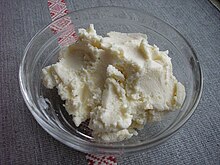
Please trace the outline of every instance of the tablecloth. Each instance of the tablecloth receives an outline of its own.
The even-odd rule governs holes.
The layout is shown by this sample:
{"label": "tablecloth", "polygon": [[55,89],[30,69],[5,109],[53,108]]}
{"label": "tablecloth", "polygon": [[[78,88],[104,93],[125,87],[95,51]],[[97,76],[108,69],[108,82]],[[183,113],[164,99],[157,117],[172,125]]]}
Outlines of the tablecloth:
{"label": "tablecloth", "polygon": [[[149,164],[210,164],[220,164],[220,12],[207,0],[130,0],[71,0],[66,0],[67,5],[69,10],[76,10],[84,8],[99,6],[122,6],[146,11],[164,20],[176,28],[188,40],[195,50],[202,66],[204,75],[204,88],[201,100],[195,112],[188,122],[173,136],[169,140],[162,144],[143,152],[123,157],[118,160],[118,164],[126,165]],[[19,88],[18,75],[19,65],[21,61],[25,47],[35,33],[51,21],[47,4],[47,0],[0,0],[0,7],[0,90],[1,94],[0,105],[0,164],[77,164],[87,164],[84,154],[68,147],[53,138],[41,128],[32,116],[24,102]]]}

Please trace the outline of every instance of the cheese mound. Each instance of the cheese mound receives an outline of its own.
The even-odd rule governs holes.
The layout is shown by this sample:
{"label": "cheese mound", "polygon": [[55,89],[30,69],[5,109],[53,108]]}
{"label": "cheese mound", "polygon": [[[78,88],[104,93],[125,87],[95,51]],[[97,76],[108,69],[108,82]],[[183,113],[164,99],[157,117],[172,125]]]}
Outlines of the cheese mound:
{"label": "cheese mound", "polygon": [[130,138],[134,135],[137,135],[137,129],[141,129],[146,122],[158,121],[165,112],[176,110],[182,106],[185,98],[185,88],[175,77],[172,72],[172,66],[171,59],[168,55],[168,51],[160,51],[156,45],[149,45],[145,34],[137,33],[131,33],[109,32],[106,37],[97,35],[93,25],[90,25],[88,29],[79,29],[79,39],[76,43],[61,50],[58,63],[43,68],[42,72],[43,82],[44,86],[51,89],[56,87],[62,100],[65,100],[65,108],[72,117],[76,126],[89,119],[89,126],[93,131],[93,138],[107,142],[115,142]]}

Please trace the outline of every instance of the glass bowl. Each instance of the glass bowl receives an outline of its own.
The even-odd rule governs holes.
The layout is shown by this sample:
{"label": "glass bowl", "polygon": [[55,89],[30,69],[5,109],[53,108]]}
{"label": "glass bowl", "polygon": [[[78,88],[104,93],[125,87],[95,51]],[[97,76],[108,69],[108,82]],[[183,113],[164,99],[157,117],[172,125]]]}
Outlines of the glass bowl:
{"label": "glass bowl", "polygon": [[42,85],[41,78],[41,69],[56,62],[58,58],[58,54],[61,48],[57,41],[60,35],[68,31],[68,27],[62,28],[60,32],[55,35],[50,28],[54,22],[48,25],[41,30],[34,36],[25,49],[24,56],[20,66],[19,76],[20,86],[24,99],[29,109],[37,121],[48,133],[61,142],[77,150],[87,153],[119,155],[117,154],[131,153],[147,149],[162,142],[172,135],[176,131],[188,120],[193,113],[198,103],[201,96],[203,84],[202,74],[198,59],[193,49],[180,33],[168,24],[161,20],[147,13],[131,9],[118,7],[96,7],[72,12],[67,15],[54,21],[59,21],[70,18],[76,29],[81,28],[87,28],[92,23],[99,34],[105,36],[107,32],[114,31],[130,33],[134,32],[143,33],[148,35],[148,40],[150,44],[156,44],[162,50],[169,50],[169,55],[172,59],[174,74],[181,83],[183,83],[186,89],[186,98],[184,103],[180,110],[169,113],[158,122],[147,123],[144,129],[140,130],[138,135],[122,142],[110,143],[96,142],[91,136],[91,131],[87,126],[86,122],[76,127],[68,114],[63,107],[63,103],[57,93],[56,89],[52,90],[48,90]]}

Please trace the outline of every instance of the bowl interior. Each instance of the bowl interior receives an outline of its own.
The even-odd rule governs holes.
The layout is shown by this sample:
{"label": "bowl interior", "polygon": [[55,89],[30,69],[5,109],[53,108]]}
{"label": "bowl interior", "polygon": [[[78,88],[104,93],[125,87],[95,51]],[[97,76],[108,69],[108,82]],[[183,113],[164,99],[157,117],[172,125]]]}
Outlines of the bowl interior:
{"label": "bowl interior", "polygon": [[192,49],[185,39],[174,29],[164,22],[153,16],[130,9],[111,7],[101,7],[82,10],[70,13],[68,16],[62,18],[70,18],[74,24],[76,30],[79,28],[87,28],[91,23],[94,24],[97,34],[104,36],[110,31],[114,31],[130,33],[142,33],[147,34],[149,43],[157,45],[162,50],[169,50],[169,55],[172,59],[173,69],[174,74],[181,83],[183,83],[186,89],[186,99],[181,109],[165,115],[160,122],[147,123],[143,130],[138,131],[138,136],[133,136],[131,139],[116,143],[106,144],[94,140],[91,135],[91,131],[87,126],[88,122],[85,122],[78,127],[75,126],[71,118],[68,114],[63,106],[64,102],[59,97],[56,89],[49,90],[44,87],[41,82],[41,71],[44,67],[52,64],[56,62],[58,58],[58,54],[61,48],[57,41],[58,37],[69,28],[63,28],[63,30],[57,34],[51,33],[50,25],[45,28],[35,36],[26,49],[25,56],[22,63],[20,73],[21,85],[26,103],[36,119],[46,131],[59,140],[67,145],[84,152],[99,153],[105,152],[108,153],[116,153],[119,149],[123,152],[131,152],[152,146],[165,139],[179,128],[190,117],[193,112],[201,94],[202,84],[202,76],[197,57]]}

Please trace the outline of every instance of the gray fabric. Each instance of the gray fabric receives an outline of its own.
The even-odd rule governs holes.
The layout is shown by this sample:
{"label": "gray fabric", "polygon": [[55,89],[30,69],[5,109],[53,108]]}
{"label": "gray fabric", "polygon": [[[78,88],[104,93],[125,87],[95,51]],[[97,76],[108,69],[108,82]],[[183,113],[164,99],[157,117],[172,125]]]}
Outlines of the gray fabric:
{"label": "gray fabric", "polygon": [[[95,6],[123,6],[138,9],[145,10],[166,21],[178,29],[186,38],[191,44],[197,53],[203,68],[204,78],[204,89],[202,98],[196,111],[187,123],[170,139],[166,142],[147,151],[121,158],[118,164],[130,164],[134,165],[141,164],[220,164],[220,79],[220,12],[207,0],[188,0],[184,1],[180,0],[176,1],[172,0],[165,1],[153,0],[149,1],[143,0],[105,0],[107,1],[93,0],[90,1],[84,0],[67,1],[69,10],[75,10]],[[9,1],[4,0],[0,2],[0,64],[1,68],[0,77],[0,146],[0,164],[86,164],[85,156],[84,154],[69,148],[57,141],[48,134],[39,126],[30,113],[25,104],[21,95],[18,83],[18,68],[26,45],[38,30],[50,21],[49,12],[47,6],[47,0],[41,1],[28,0],[24,1],[17,0]]]}

